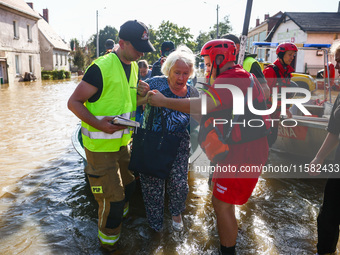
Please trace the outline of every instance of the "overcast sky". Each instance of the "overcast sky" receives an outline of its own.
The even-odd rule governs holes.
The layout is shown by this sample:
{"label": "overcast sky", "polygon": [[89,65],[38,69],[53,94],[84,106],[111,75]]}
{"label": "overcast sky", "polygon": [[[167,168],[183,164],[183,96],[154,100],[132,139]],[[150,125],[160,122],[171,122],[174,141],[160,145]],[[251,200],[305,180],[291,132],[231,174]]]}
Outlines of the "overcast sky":
{"label": "overcast sky", "polygon": [[[64,40],[68,41],[72,38],[76,38],[81,42],[86,42],[92,35],[96,33],[96,10],[98,10],[99,16],[99,30],[104,28],[107,24],[119,30],[121,24],[130,19],[137,19],[157,29],[162,20],[168,20],[180,26],[190,28],[192,34],[196,37],[200,31],[207,32],[217,21],[217,4],[219,7],[218,14],[220,22],[228,14],[234,33],[239,35],[242,32],[247,0],[219,0],[173,0],[167,1],[155,0],[61,0],[32,0],[35,10],[42,14],[42,8],[49,8],[49,23],[53,28]],[[265,14],[273,15],[280,11],[285,12],[337,12],[339,3],[338,0],[257,0],[253,0],[250,24],[250,28],[255,26],[256,18],[260,18],[260,22],[263,22]]]}

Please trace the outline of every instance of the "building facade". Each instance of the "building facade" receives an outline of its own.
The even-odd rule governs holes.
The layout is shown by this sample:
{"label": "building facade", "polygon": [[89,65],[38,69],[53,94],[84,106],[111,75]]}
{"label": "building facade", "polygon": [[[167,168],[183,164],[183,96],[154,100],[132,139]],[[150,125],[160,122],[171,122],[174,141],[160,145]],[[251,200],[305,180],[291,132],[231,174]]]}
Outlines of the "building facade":
{"label": "building facade", "polygon": [[58,70],[62,70],[69,71],[70,69],[70,65],[68,60],[70,51],[70,46],[64,42],[60,36],[55,32],[48,22],[48,9],[43,9],[43,18],[38,21],[39,34],[40,50],[40,56],[42,69],[46,71]]}
{"label": "building facade", "polygon": [[18,0],[14,1],[8,0],[1,0],[0,3],[0,79],[1,83],[8,83],[22,79],[25,77],[25,73],[29,73],[33,75],[39,80],[41,76],[40,53],[39,39],[38,22],[40,18],[24,1]]}
{"label": "building facade", "polygon": [[[332,44],[335,40],[340,39],[340,7],[338,12],[310,13],[290,12],[286,12],[277,23],[267,37],[266,41],[279,43],[284,42],[291,42],[297,44]],[[299,50],[297,54],[296,59],[293,65],[295,68],[296,72],[303,73],[307,73],[315,77],[319,69],[323,69],[325,64],[324,61],[324,53],[320,50]],[[267,59],[270,63],[277,58],[275,50],[274,48],[267,53]],[[334,61],[333,56],[329,56],[329,61]]]}
{"label": "building facade", "polygon": [[[253,52],[253,47],[252,43],[255,42],[264,42],[267,37],[269,33],[276,24],[283,14],[282,12],[278,12],[278,13],[270,17],[269,14],[265,14],[264,17],[264,21],[262,22],[261,23],[259,18],[256,19],[256,23],[255,27],[250,29],[248,33],[247,42],[247,51],[251,53]],[[257,57],[259,61],[265,61],[266,59],[266,50],[262,49],[257,52]]]}

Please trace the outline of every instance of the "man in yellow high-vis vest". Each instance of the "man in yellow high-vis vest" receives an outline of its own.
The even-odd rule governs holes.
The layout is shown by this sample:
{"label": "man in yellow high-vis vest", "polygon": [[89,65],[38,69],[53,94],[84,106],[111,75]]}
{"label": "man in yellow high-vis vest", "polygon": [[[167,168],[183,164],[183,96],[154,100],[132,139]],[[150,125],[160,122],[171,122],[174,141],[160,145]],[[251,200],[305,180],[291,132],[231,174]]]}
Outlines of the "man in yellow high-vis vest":
{"label": "man in yellow high-vis vest", "polygon": [[[134,120],[137,104],[145,103],[143,98],[137,96],[138,68],[136,61],[146,53],[155,50],[149,40],[148,28],[141,22],[134,20],[126,21],[120,28],[119,35],[119,46],[117,50],[96,59],[87,69],[83,78],[68,101],[68,107],[74,114],[82,120],[81,127],[83,142],[85,148],[87,163],[85,170],[94,196],[99,205],[98,214],[98,236],[101,246],[111,252],[116,249],[120,235],[123,216],[128,213],[128,203],[135,186],[135,179],[133,173],[128,168],[130,153],[127,146],[131,139],[132,131],[125,126],[111,124],[114,116],[120,116]],[[144,94],[142,90],[147,90],[145,83],[138,87],[139,94]]]}
{"label": "man in yellow high-vis vest", "polygon": [[[255,58],[257,54],[251,54],[247,52],[245,52],[245,57],[243,63],[243,68],[247,71],[254,74],[260,83],[264,93],[265,97],[265,98],[269,98],[270,94],[270,90],[261,68],[258,62]],[[236,64],[238,61],[238,57],[240,46],[240,41],[238,37],[232,34],[227,34],[222,36],[222,38],[231,40],[235,43],[236,47],[236,53],[237,57],[236,60]]]}

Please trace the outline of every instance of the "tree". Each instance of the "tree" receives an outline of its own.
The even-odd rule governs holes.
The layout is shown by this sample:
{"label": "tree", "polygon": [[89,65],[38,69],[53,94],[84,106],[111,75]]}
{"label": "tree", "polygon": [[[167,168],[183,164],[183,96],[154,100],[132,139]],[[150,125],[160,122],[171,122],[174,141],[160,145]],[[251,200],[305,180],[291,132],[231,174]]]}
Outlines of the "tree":
{"label": "tree", "polygon": [[203,60],[200,54],[202,48],[205,43],[211,40],[211,36],[210,32],[203,32],[201,30],[197,38],[196,39],[196,43],[195,52],[197,53],[196,57],[196,61],[197,65],[201,62],[203,62]]}
{"label": "tree", "polygon": [[71,51],[75,51],[78,47],[79,48],[80,45],[78,40],[75,38],[74,38],[70,40],[70,45]]}
{"label": "tree", "polygon": [[157,30],[153,29],[152,26],[149,26],[149,37],[150,41],[153,45],[156,51],[151,53],[147,53],[144,57],[148,62],[150,64],[152,64],[160,58],[161,44],[165,41],[170,41],[174,42],[175,46],[179,46],[180,44],[184,44],[194,51],[195,49],[196,43],[192,40],[193,36],[190,32],[190,28],[181,27],[169,21],[163,21],[160,25]]}
{"label": "tree", "polygon": [[[117,29],[110,26],[106,26],[104,29],[99,31],[99,54],[102,55],[106,52],[105,45],[105,43],[107,39],[111,39],[115,41],[115,43],[118,43],[118,33]],[[91,37],[89,40],[89,44],[93,46],[94,52],[89,52],[90,55],[91,53],[91,57],[93,60],[96,56],[97,44],[97,39],[96,41],[97,35],[95,34],[91,36]]]}
{"label": "tree", "polygon": [[184,44],[190,48],[192,50],[194,50],[196,44],[193,40],[193,36],[190,32],[190,28],[183,27],[179,27],[178,25],[173,23],[169,21],[163,21],[160,25],[156,34],[156,40],[158,43],[159,50],[162,43],[162,42],[166,41],[170,41],[174,42],[175,46],[179,46],[180,44]]}
{"label": "tree", "polygon": [[170,41],[174,42],[175,46],[179,46],[180,44],[184,44],[188,47],[193,51],[195,51],[196,43],[192,40],[193,36],[190,32],[190,28],[181,27],[169,21],[163,21],[160,25],[157,30],[153,29],[149,24],[149,39],[152,44],[156,50],[155,52],[151,52],[146,54],[143,58],[147,60],[149,64],[152,64],[160,58],[161,44],[165,41]]}
{"label": "tree", "polygon": [[[219,38],[221,38],[221,36],[228,33],[232,30],[232,26],[230,25],[229,16],[230,15],[228,15],[224,17],[224,21],[223,22],[219,22]],[[216,38],[217,28],[217,24],[215,24],[214,23],[213,28],[210,32],[211,38],[212,39]]]}
{"label": "tree", "polygon": [[74,56],[73,57],[73,64],[78,67],[78,70],[82,70],[83,71],[85,67],[85,55],[83,51],[84,50],[79,47],[78,47],[75,52]]}

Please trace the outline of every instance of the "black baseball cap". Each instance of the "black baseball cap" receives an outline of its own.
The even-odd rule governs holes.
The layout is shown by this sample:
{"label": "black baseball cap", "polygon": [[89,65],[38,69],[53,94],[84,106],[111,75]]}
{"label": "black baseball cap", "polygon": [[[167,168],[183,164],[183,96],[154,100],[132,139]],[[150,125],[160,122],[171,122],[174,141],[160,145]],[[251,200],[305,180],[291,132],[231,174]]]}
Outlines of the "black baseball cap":
{"label": "black baseball cap", "polygon": [[110,39],[107,39],[105,43],[105,46],[106,50],[111,49],[113,49],[115,44],[114,40]]}
{"label": "black baseball cap", "polygon": [[166,41],[162,43],[161,48],[162,56],[168,56],[171,52],[175,50],[175,46],[173,42],[171,41]]}
{"label": "black baseball cap", "polygon": [[148,29],[145,24],[136,20],[130,20],[126,22],[120,27],[119,36],[119,38],[130,42],[137,51],[142,52],[148,52],[155,51],[155,50],[153,46],[149,40],[149,34]]}

